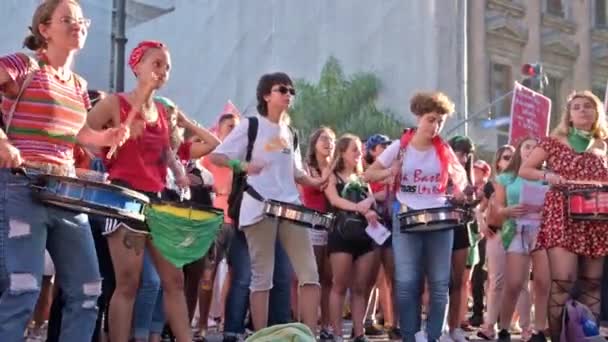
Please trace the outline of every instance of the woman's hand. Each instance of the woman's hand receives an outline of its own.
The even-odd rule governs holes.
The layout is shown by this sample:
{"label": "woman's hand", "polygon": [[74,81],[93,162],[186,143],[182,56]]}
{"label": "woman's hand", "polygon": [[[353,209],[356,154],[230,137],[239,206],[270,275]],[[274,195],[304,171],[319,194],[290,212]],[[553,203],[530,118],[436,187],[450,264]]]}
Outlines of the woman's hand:
{"label": "woman's hand", "polygon": [[366,215],[369,210],[370,210],[371,206],[373,203],[373,198],[369,197],[357,203],[356,208],[357,206],[357,212],[358,212],[363,215]]}
{"label": "woman's hand", "polygon": [[517,218],[522,216],[528,213],[529,211],[526,205],[515,205],[514,206],[510,206],[506,208],[505,209],[507,218],[508,217],[513,218]]}
{"label": "woman's hand", "polygon": [[369,224],[373,227],[377,226],[378,222],[378,215],[374,210],[370,210],[364,215]]}

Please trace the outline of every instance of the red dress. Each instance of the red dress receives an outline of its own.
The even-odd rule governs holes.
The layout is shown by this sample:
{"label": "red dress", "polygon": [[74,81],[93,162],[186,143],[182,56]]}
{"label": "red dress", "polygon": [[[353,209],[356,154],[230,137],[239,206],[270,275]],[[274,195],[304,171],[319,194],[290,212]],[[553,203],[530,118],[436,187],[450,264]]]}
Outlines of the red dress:
{"label": "red dress", "polygon": [[[581,188],[581,186],[568,185],[558,188],[551,188],[546,195],[540,230],[537,241],[539,248],[562,247],[578,255],[593,257],[600,257],[608,255],[608,222],[596,221],[573,221],[568,216],[568,205],[567,198],[563,190],[567,188]],[[555,138],[550,137],[541,139],[539,146],[548,154],[547,163],[548,168],[568,180],[585,180],[608,181],[608,169],[606,165],[606,158],[588,152],[578,153]]]}

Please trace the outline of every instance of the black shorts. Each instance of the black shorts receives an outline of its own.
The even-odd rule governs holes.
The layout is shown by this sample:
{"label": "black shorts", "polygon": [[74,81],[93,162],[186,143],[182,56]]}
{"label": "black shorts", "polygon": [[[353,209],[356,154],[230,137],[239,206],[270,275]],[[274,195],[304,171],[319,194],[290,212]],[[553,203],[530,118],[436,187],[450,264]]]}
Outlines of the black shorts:
{"label": "black shorts", "polygon": [[453,251],[469,248],[470,246],[470,242],[469,238],[468,229],[466,225],[460,225],[454,228],[454,232]]}
{"label": "black shorts", "polygon": [[377,245],[375,243],[370,237],[363,242],[355,242],[344,239],[340,233],[336,230],[334,230],[329,233],[328,238],[328,254],[337,253],[347,253],[352,255],[354,260],[363,255],[374,250]]}
{"label": "black shorts", "polygon": [[[116,231],[121,225],[126,228],[136,232],[145,234],[149,233],[149,228],[145,222],[135,220],[125,219],[119,219],[115,218],[107,217],[105,221],[105,225],[102,234],[105,235],[109,235]],[[120,186],[131,190],[136,191],[147,196],[152,200],[161,198],[159,193],[154,193],[141,191],[133,189],[129,184],[123,181],[119,180],[113,180],[111,183],[114,185]]]}

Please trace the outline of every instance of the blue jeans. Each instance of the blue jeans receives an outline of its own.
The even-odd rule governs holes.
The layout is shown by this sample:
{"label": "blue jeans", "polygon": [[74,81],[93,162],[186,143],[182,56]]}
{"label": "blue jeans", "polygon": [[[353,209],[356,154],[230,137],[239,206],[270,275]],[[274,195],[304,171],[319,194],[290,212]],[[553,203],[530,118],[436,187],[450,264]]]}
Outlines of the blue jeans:
{"label": "blue jeans", "polygon": [[[244,334],[245,330],[244,322],[249,305],[249,301],[251,274],[251,267],[247,241],[244,233],[238,229],[234,235],[228,253],[228,262],[231,268],[231,284],[225,306],[225,319],[224,332],[228,335]],[[273,287],[270,292],[269,309],[269,325],[280,324],[289,322],[291,318],[291,283],[293,272],[287,255],[277,240],[273,281]]]}
{"label": "blue jeans", "polygon": [[440,338],[445,321],[446,311],[449,295],[449,286],[451,271],[451,259],[454,234],[452,229],[432,232],[412,233],[401,233],[398,222],[394,220],[393,241],[393,246],[395,261],[395,274],[396,296],[398,301],[399,315],[403,341],[415,341],[415,333],[421,330],[421,297],[425,276],[428,282],[430,299],[430,309],[427,316],[426,327],[428,341],[434,341]]}
{"label": "blue jeans", "polygon": [[9,170],[1,169],[0,175],[0,341],[16,341],[23,340],[23,333],[30,319],[39,295],[43,270],[45,245],[55,264],[57,280],[63,291],[65,303],[61,327],[60,341],[73,341],[78,342],[91,340],[97,316],[97,300],[101,292],[101,282],[94,243],[87,215],[64,210],[53,206],[46,206],[34,200],[28,179],[23,176],[11,174]]}
{"label": "blue jeans", "polygon": [[133,317],[133,336],[138,339],[148,339],[151,329],[151,324],[157,300],[161,298],[161,310],[162,308],[162,298],[160,295],[160,279],[147,248],[146,247],[144,254],[142,270],[140,282],[134,306]]}

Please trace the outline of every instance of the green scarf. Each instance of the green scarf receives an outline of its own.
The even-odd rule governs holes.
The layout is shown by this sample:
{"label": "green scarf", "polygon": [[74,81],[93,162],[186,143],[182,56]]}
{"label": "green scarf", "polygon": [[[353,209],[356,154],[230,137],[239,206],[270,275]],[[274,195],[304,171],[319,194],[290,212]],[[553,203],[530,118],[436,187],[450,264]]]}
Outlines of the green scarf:
{"label": "green scarf", "polygon": [[568,140],[569,144],[577,153],[581,153],[586,151],[590,146],[593,140],[593,138],[590,132],[585,131],[571,127],[570,127],[568,135]]}

